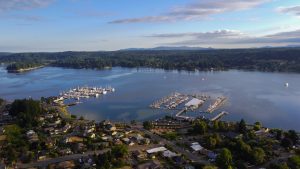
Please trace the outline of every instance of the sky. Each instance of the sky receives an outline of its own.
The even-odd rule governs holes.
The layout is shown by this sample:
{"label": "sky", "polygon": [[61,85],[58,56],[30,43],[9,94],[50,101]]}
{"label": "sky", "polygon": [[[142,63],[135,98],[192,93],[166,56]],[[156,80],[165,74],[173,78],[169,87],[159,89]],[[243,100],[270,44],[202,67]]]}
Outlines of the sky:
{"label": "sky", "polygon": [[250,48],[272,46],[300,46],[300,0],[0,0],[0,52],[45,52],[68,51],[86,51],[117,50],[127,48],[150,48],[160,46],[180,46],[226,48]]}

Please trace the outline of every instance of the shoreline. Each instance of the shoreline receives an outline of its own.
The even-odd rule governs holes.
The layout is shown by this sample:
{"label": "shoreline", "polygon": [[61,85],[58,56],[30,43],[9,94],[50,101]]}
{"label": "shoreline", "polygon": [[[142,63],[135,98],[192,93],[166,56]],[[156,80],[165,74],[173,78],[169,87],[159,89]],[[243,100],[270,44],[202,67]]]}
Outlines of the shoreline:
{"label": "shoreline", "polygon": [[7,70],[8,73],[21,73],[31,71],[37,69],[39,69],[45,67],[45,65],[40,66],[34,67],[21,69],[13,70]]}

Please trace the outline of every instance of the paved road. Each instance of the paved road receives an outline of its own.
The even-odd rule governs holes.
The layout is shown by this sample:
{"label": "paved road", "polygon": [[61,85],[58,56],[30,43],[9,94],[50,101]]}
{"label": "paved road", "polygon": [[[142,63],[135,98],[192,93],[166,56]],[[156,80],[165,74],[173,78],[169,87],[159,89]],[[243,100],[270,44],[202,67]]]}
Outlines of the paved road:
{"label": "paved road", "polygon": [[147,130],[143,129],[143,127],[138,125],[134,127],[134,128],[143,132],[146,134],[150,135],[152,139],[163,144],[165,144],[173,148],[175,151],[180,153],[184,155],[193,162],[195,162],[207,165],[207,164],[211,164],[206,160],[204,160],[200,157],[195,154],[192,153],[187,151],[183,148],[178,146],[172,142],[165,139]]}
{"label": "paved road", "polygon": [[[96,155],[102,154],[109,151],[111,149],[102,149],[104,150],[90,151],[86,152],[83,154],[74,154],[60,157],[51,159],[49,159],[41,161],[34,162],[26,164],[18,163],[17,166],[19,168],[23,168],[40,167],[46,167],[51,164],[57,163],[70,160],[74,160],[78,159],[82,157],[86,157],[91,155],[98,154]],[[155,145],[135,145],[137,146],[133,146],[129,147],[129,151],[144,150],[149,149],[155,147]]]}

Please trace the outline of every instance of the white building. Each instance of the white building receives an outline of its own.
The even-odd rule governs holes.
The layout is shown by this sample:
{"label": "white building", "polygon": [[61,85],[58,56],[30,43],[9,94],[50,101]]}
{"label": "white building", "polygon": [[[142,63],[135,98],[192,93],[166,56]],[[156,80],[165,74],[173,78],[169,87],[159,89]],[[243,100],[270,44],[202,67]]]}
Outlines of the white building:
{"label": "white building", "polygon": [[192,143],[190,147],[191,147],[193,151],[198,152],[196,151],[200,151],[204,149],[198,142],[193,142],[195,143]]}
{"label": "white building", "polygon": [[171,151],[167,150],[163,152],[163,156],[169,158],[175,157],[178,156],[177,154]]}
{"label": "white building", "polygon": [[185,104],[185,107],[192,108],[198,108],[202,103],[203,105],[204,101],[196,98],[193,98],[193,99],[189,101],[189,102]]}
{"label": "white building", "polygon": [[159,147],[151,149],[150,149],[146,151],[149,155],[150,154],[166,151],[167,149],[164,147]]}

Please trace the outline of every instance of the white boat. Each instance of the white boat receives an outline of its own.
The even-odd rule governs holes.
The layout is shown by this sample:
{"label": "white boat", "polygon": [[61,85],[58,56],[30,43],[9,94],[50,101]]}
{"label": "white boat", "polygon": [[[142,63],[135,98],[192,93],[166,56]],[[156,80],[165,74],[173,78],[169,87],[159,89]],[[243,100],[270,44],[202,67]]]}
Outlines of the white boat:
{"label": "white boat", "polygon": [[289,83],[285,83],[285,87],[289,87]]}
{"label": "white boat", "polygon": [[108,93],[107,92],[106,90],[102,90],[104,91],[102,92],[104,95]]}

